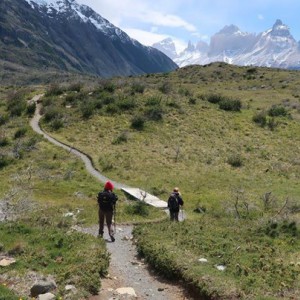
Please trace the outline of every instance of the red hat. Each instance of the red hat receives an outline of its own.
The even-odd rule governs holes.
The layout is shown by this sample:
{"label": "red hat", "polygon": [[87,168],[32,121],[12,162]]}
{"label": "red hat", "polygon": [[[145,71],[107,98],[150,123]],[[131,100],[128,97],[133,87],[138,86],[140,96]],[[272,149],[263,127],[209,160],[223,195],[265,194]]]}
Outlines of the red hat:
{"label": "red hat", "polygon": [[113,190],[114,186],[113,185],[110,181],[107,181],[105,184],[104,189],[107,190]]}

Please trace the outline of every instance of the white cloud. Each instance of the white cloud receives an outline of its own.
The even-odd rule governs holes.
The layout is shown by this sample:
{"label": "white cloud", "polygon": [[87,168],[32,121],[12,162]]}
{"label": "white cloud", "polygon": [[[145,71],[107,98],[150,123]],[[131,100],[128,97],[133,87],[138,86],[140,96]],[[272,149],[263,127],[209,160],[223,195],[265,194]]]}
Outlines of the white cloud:
{"label": "white cloud", "polygon": [[262,14],[258,14],[258,16],[257,16],[259,20],[264,20],[264,16]]}
{"label": "white cloud", "polygon": [[76,0],[80,3],[85,4],[91,7],[101,15],[106,18],[115,25],[120,27],[121,23],[127,19],[134,23],[134,21],[146,24],[150,24],[152,26],[162,26],[176,28],[183,28],[188,31],[192,32],[196,31],[196,27],[179,16],[175,14],[165,12],[162,10],[154,9],[152,1],[128,0]]}
{"label": "white cloud", "polygon": [[174,42],[177,53],[178,53],[184,50],[187,46],[186,42],[175,37],[169,35],[150,32],[134,28],[123,28],[124,31],[131,37],[137,40],[144,45],[148,46],[152,46],[154,43],[159,42],[166,38],[171,37]]}

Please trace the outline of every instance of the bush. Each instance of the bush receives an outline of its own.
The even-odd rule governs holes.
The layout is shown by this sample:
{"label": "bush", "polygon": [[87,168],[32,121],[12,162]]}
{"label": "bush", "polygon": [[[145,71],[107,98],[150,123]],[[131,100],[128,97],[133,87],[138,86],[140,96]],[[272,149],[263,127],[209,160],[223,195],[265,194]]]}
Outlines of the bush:
{"label": "bush", "polygon": [[272,117],[281,116],[286,116],[288,115],[288,111],[285,108],[285,107],[278,105],[280,106],[275,105],[271,107],[268,112],[268,115]]}
{"label": "bush", "polygon": [[108,105],[107,104],[106,111],[107,113],[111,114],[115,114],[119,112],[119,108],[116,104],[112,103]]}
{"label": "bush", "polygon": [[0,154],[0,169],[1,169],[7,166],[11,163],[11,160],[8,156]]}
{"label": "bush", "polygon": [[158,121],[162,120],[163,118],[164,111],[163,110],[161,107],[157,106],[158,107],[152,107],[146,110],[145,115],[149,120]]}
{"label": "bush", "polygon": [[123,132],[111,143],[116,144],[126,143],[128,140],[128,132]]}
{"label": "bush", "polygon": [[228,99],[224,99],[219,102],[219,108],[226,111],[240,111],[241,109],[241,101],[239,100],[232,99],[226,98]]}
{"label": "bush", "polygon": [[136,116],[132,119],[131,123],[131,127],[137,130],[143,130],[144,128],[145,123],[145,119],[141,116]]}
{"label": "bush", "polygon": [[62,119],[57,118],[55,119],[51,122],[51,127],[53,130],[57,130],[63,127],[64,124]]}
{"label": "bush", "polygon": [[44,118],[46,122],[49,122],[56,118],[61,118],[62,116],[62,115],[59,109],[55,107],[51,106],[52,107],[48,107],[45,109]]}
{"label": "bush", "polygon": [[0,117],[0,125],[4,125],[9,119],[8,115],[6,114],[1,114]]}
{"label": "bush", "polygon": [[116,87],[114,83],[109,81],[108,81],[104,83],[103,86],[103,90],[108,91],[106,92],[113,93],[115,91]]}
{"label": "bush", "polygon": [[167,94],[171,92],[171,84],[169,82],[165,82],[161,84],[158,88],[159,91],[165,94]]}
{"label": "bush", "polygon": [[137,201],[132,205],[126,206],[125,211],[128,214],[133,215],[137,215],[145,217],[149,215],[149,208],[147,204],[142,201]]}
{"label": "bush", "polygon": [[72,83],[67,89],[67,90],[72,91],[80,92],[83,86],[83,84],[81,83]]}
{"label": "bush", "polygon": [[145,89],[145,86],[142,84],[138,82],[136,82],[132,84],[131,89],[132,93],[138,93],[143,94]]}
{"label": "bush", "polygon": [[117,107],[118,106],[120,110],[128,110],[133,109],[136,105],[136,103],[134,99],[132,98],[125,98],[121,100],[120,99],[117,103]]}
{"label": "bush", "polygon": [[233,167],[241,167],[243,165],[243,161],[241,156],[238,154],[234,154],[232,155],[228,158],[227,163],[231,165]]}
{"label": "bush", "polygon": [[254,122],[258,124],[262,127],[266,126],[267,122],[267,119],[266,112],[260,112],[256,114],[255,114],[252,119],[253,121]]}
{"label": "bush", "polygon": [[26,107],[26,102],[24,98],[17,95],[15,96],[17,97],[9,99],[7,105],[7,109],[10,113],[10,116],[21,116],[24,111],[25,111]]}
{"label": "bush", "polygon": [[53,96],[57,96],[63,94],[64,91],[62,87],[61,87],[57,84],[51,84],[45,94],[46,97]]}
{"label": "bush", "polygon": [[36,107],[36,103],[34,102],[32,103],[28,105],[27,104],[27,108],[26,111],[27,115],[31,116],[35,113]]}
{"label": "bush", "polygon": [[20,128],[15,132],[14,137],[14,139],[20,138],[24,136],[25,136],[26,132],[27,132],[27,128],[23,127],[24,128]]}
{"label": "bush", "polygon": [[94,107],[93,103],[89,101],[90,102],[85,102],[80,105],[80,111],[83,118],[86,119],[90,118],[93,115],[94,111]]}
{"label": "bush", "polygon": [[191,96],[191,92],[186,88],[182,87],[180,87],[178,91],[179,94],[183,96]]}
{"label": "bush", "polygon": [[9,141],[7,137],[1,137],[0,140],[0,147],[4,147],[8,145],[9,145]]}
{"label": "bush", "polygon": [[220,102],[224,99],[224,97],[218,94],[210,94],[205,96],[204,96],[208,102],[215,104],[219,103]]}
{"label": "bush", "polygon": [[149,98],[148,98],[146,102],[146,105],[149,106],[153,106],[160,105],[162,100],[162,98],[161,97],[153,96]]}

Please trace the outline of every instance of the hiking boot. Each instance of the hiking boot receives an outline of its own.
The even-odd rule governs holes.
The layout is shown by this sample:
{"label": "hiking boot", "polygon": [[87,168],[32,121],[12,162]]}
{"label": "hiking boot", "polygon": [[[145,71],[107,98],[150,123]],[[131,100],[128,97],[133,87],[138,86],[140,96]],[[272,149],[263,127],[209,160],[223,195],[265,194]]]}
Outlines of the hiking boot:
{"label": "hiking boot", "polygon": [[113,235],[110,235],[111,241],[111,242],[115,242],[115,239]]}

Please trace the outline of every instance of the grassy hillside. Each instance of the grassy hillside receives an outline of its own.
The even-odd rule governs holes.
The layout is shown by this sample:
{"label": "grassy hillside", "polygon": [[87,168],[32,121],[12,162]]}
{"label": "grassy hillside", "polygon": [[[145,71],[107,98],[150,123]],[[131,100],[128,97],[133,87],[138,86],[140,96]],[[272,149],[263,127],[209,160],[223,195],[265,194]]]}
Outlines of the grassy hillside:
{"label": "grassy hillside", "polygon": [[[180,69],[173,73],[97,82],[76,91],[55,86],[50,87],[43,101],[45,118],[42,126],[54,136],[90,154],[98,168],[111,178],[131,185],[140,187],[166,200],[174,185],[179,187],[185,201],[185,208],[188,218],[185,223],[172,226],[167,223],[139,228],[136,232],[141,253],[162,272],[171,277],[177,274],[195,287],[198,292],[213,298],[226,298],[292,297],[299,292],[299,267],[298,263],[300,191],[299,181],[300,167],[299,153],[300,141],[300,79],[299,72],[264,68],[238,67],[218,63],[205,66],[194,66]],[[205,266],[194,262],[203,255],[211,262]],[[218,271],[214,265],[225,265],[226,271]],[[199,214],[197,208],[205,209],[205,214]]]}
{"label": "grassy hillside", "polygon": [[[0,186],[0,256],[5,255],[13,256],[17,263],[5,268],[0,268],[0,299],[21,299],[13,296],[9,289],[13,287],[15,293],[23,297],[28,294],[32,280],[32,272],[38,276],[53,276],[58,286],[57,295],[63,296],[66,292],[64,288],[66,284],[74,284],[79,292],[71,299],[80,299],[90,294],[95,294],[100,289],[100,276],[107,272],[109,258],[104,241],[90,236],[77,233],[72,229],[72,225],[87,226],[98,223],[96,195],[103,188],[103,184],[98,182],[86,172],[83,163],[71,154],[50,144],[33,132],[29,125],[29,121],[35,108],[29,101],[34,94],[43,92],[45,87],[24,88],[0,87],[0,173],[1,177]],[[164,216],[161,212],[129,203],[122,194],[118,192],[119,199],[117,221],[138,221],[145,218],[156,219]],[[27,290],[21,289],[24,279],[27,284]],[[4,222],[4,214],[9,218]]]}
{"label": "grassy hillside", "polygon": [[[89,154],[99,170],[114,180],[145,189],[165,200],[174,186],[178,186],[185,202],[184,208],[188,219],[181,224],[163,223],[137,227],[136,234],[140,253],[161,272],[168,276],[181,278],[198,293],[212,298],[231,299],[267,299],[292,298],[299,294],[299,232],[300,188],[299,184],[300,164],[300,72],[294,71],[247,67],[236,67],[220,63],[205,66],[191,66],[166,74],[156,74],[138,77],[118,78],[108,81],[92,81],[88,84],[51,85],[47,87],[43,103],[43,128],[56,138]],[[90,224],[96,221],[95,195],[100,185],[85,172],[81,163],[67,153],[39,139],[29,129],[20,137],[14,138],[17,130],[27,126],[25,107],[20,117],[11,118],[0,127],[9,138],[9,143],[1,148],[2,154],[11,153],[16,141],[27,143],[32,134],[37,140],[37,146],[31,151],[25,151],[22,159],[10,159],[0,171],[5,179],[1,184],[5,192],[11,190],[13,174],[23,175],[23,182],[34,182],[34,188],[29,190],[35,203],[46,204],[63,212],[81,208],[76,222]],[[120,220],[143,220],[141,208],[134,209],[125,200],[121,202]],[[151,210],[148,220],[157,218],[161,215]],[[2,104],[0,113],[8,115],[7,104]],[[199,258],[206,258],[208,263],[200,263]],[[9,96],[9,91],[2,89],[2,93]],[[223,271],[218,270],[217,266],[226,267]]]}

